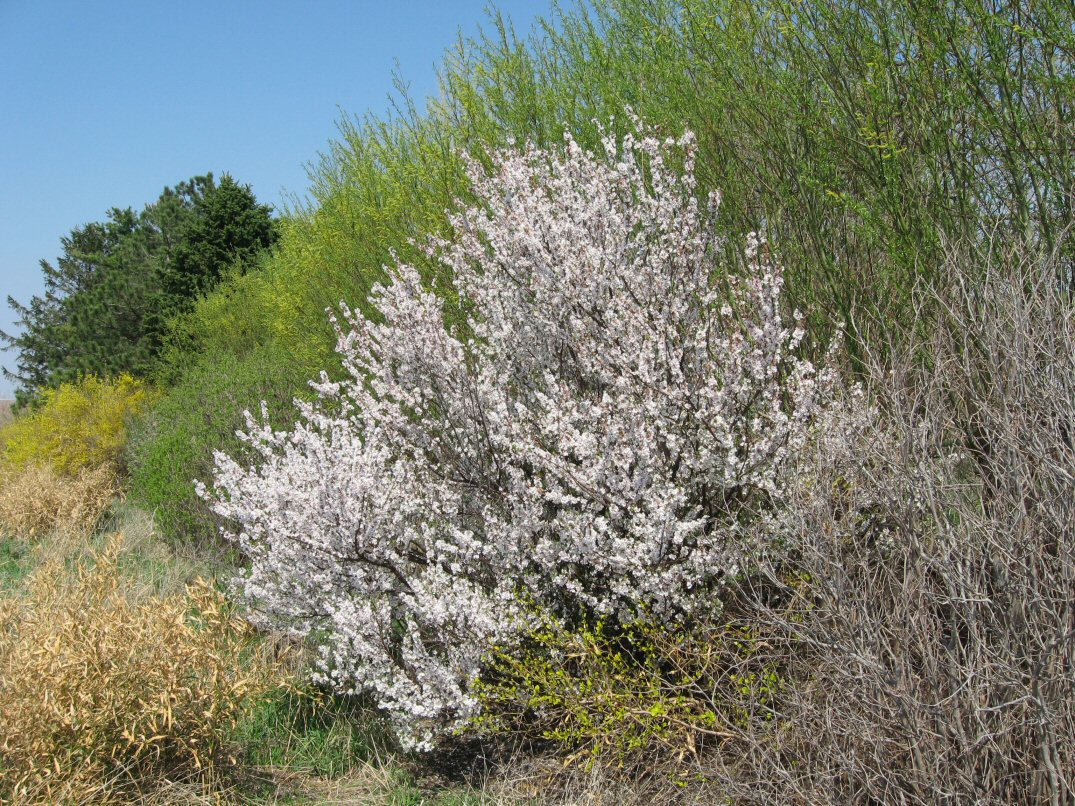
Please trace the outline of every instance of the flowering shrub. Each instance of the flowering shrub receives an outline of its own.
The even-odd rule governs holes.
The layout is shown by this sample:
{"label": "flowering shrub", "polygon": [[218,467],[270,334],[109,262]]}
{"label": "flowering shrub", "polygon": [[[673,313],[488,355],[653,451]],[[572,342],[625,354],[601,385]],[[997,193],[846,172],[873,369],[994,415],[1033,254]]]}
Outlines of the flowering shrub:
{"label": "flowering shrub", "polygon": [[219,454],[212,498],[215,512],[239,525],[233,535],[252,561],[240,587],[258,612],[318,641],[323,679],[341,689],[369,691],[397,721],[403,738],[421,746],[473,716],[479,708],[472,689],[490,645],[508,646],[526,627],[519,596],[569,621],[630,618],[685,619],[714,605],[713,589],[736,572],[741,543],[778,506],[791,458],[807,440],[832,379],[792,354],[804,333],[787,328],[780,315],[781,275],[755,238],[747,245],[748,271],[741,277],[722,265],[710,223],[717,199],[701,206],[695,196],[693,136],[662,140],[639,127],[621,141],[605,136],[603,155],[589,154],[567,137],[563,150],[512,149],[492,155],[491,170],[471,161],[467,169],[478,202],[452,215],[453,237],[430,240],[429,253],[451,270],[471,319],[466,327],[447,328],[440,298],[423,288],[415,268],[399,265],[392,284],[376,291],[380,319],[369,322],[345,308],[337,345],[350,378],[314,384],[322,401],[301,407],[302,420],[288,433],[248,416],[247,440],[265,459],[251,468]]}
{"label": "flowering shrub", "polygon": [[695,757],[704,744],[727,737],[725,722],[732,721],[741,730],[770,719],[771,709],[785,681],[763,650],[768,641],[748,623],[734,620],[672,626],[648,621],[611,625],[600,617],[594,624],[568,629],[557,619],[537,617],[521,644],[493,657],[474,686],[484,711],[471,725],[478,731],[541,740],[571,752],[567,761],[578,760],[591,767],[599,763],[654,769],[656,759]]}
{"label": "flowering shrub", "polygon": [[113,472],[119,471],[120,457],[126,440],[127,422],[150,406],[156,400],[156,393],[141,380],[123,374],[113,379],[102,379],[92,375],[86,376],[76,383],[63,383],[58,388],[41,390],[41,407],[15,419],[0,429],[0,462],[7,470],[20,471],[28,467],[48,465],[62,477],[76,478],[81,471],[106,466]]}

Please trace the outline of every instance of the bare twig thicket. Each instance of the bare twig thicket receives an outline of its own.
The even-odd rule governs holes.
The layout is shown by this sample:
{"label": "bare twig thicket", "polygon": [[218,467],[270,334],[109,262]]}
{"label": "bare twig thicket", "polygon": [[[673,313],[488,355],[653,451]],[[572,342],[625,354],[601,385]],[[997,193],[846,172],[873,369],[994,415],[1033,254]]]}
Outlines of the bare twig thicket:
{"label": "bare twig thicket", "polygon": [[[724,778],[726,796],[736,803],[947,804],[1075,803],[1075,319],[1070,292],[1049,257],[952,253],[952,287],[939,297],[939,328],[872,376],[880,426],[862,431],[854,450],[861,452],[856,474],[848,475],[848,461],[819,450],[789,529],[793,561],[760,572],[734,607],[768,638],[768,650],[791,684],[763,721],[729,725],[717,777]],[[964,282],[969,259],[990,265],[984,281]]]}

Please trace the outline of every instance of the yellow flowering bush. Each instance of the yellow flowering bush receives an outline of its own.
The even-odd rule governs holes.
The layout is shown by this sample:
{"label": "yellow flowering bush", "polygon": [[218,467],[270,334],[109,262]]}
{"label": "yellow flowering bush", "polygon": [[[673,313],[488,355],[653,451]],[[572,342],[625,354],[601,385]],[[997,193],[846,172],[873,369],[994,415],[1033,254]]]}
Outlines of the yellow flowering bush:
{"label": "yellow flowering bush", "polygon": [[105,466],[117,467],[126,437],[126,423],[131,416],[140,412],[153,402],[155,394],[144,382],[125,374],[108,381],[89,374],[78,382],[43,391],[41,404],[36,410],[17,418],[0,430],[0,455],[9,470],[20,470],[30,466],[49,466],[61,476],[75,477],[84,469]]}
{"label": "yellow flowering bush", "polygon": [[690,627],[645,619],[624,625],[602,618],[594,624],[570,627],[545,613],[537,612],[523,647],[494,648],[485,675],[474,685],[482,710],[469,727],[480,733],[510,733],[532,740],[545,740],[585,765],[651,766],[657,756],[680,760],[697,755],[704,744],[723,742],[751,723],[767,721],[773,704],[786,684],[781,671],[763,650],[766,640],[749,623],[723,619]]}

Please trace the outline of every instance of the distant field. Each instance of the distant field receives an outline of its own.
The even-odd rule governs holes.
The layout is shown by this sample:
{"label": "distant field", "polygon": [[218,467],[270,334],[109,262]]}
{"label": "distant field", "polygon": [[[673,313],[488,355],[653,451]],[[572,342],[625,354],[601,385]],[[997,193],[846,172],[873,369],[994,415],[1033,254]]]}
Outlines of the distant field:
{"label": "distant field", "polygon": [[0,425],[7,423],[11,418],[11,408],[13,405],[14,401],[6,400],[0,400]]}

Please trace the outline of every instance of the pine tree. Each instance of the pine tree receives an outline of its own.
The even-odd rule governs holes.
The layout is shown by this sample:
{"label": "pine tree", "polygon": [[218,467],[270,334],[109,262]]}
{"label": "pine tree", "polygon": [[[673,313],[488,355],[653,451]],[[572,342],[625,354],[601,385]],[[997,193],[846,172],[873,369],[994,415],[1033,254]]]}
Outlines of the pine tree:
{"label": "pine tree", "polygon": [[249,186],[239,185],[227,174],[218,186],[210,173],[165,189],[157,200],[136,214],[131,208],[111,208],[105,221],[78,227],[61,240],[63,252],[54,265],[41,261],[46,293],[24,305],[9,297],[8,303],[18,315],[21,332],[15,335],[0,332],[0,339],[18,353],[15,371],[4,370],[5,375],[19,384],[18,398],[24,404],[38,388],[54,386],[90,373],[109,378],[126,372],[141,377],[150,374],[160,353],[169,317],[186,309],[196,296],[210,290],[230,264],[247,261],[276,241],[276,228],[268,205],[259,205]]}
{"label": "pine tree", "polygon": [[169,263],[163,270],[163,287],[169,310],[183,309],[191,300],[211,289],[230,265],[249,260],[275,242],[277,235],[269,205],[259,205],[249,185],[238,185],[231,176],[225,174],[219,186],[201,198],[197,206],[195,218],[189,224]]}

